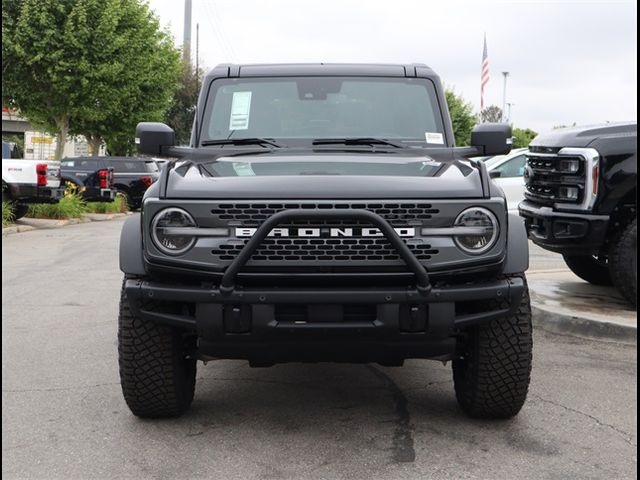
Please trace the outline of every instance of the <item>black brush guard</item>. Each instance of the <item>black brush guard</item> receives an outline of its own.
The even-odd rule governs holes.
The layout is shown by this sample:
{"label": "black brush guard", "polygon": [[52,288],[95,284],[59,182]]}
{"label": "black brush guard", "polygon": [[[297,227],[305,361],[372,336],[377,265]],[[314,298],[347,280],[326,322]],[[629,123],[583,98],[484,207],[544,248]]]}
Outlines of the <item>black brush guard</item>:
{"label": "black brush guard", "polygon": [[[504,317],[518,308],[525,287],[524,280],[518,277],[499,279],[491,281],[435,288],[431,285],[427,271],[387,221],[371,211],[354,209],[319,211],[297,209],[278,212],[261,224],[253,236],[226,270],[219,285],[211,288],[171,284],[143,279],[128,279],[125,283],[125,292],[135,313],[143,318],[198,333],[200,354],[220,358],[245,358],[257,364],[296,360],[377,361],[394,365],[406,358],[423,358],[451,355],[455,349],[455,334],[462,328]],[[282,223],[301,219],[342,220],[363,221],[378,228],[415,275],[415,287],[334,288],[330,285],[320,288],[244,288],[236,283],[237,275],[272,230]],[[354,320],[346,314],[347,310],[359,306],[373,312],[373,318]],[[486,309],[469,313],[464,305],[483,300],[493,300]],[[297,309],[298,319],[277,315],[283,306]]]}

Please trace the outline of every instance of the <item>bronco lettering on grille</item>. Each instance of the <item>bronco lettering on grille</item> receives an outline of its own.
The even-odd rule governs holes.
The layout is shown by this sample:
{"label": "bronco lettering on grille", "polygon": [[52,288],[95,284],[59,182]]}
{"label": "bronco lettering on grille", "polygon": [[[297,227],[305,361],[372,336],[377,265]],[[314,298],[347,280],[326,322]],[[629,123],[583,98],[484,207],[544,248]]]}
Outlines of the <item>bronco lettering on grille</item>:
{"label": "bronco lettering on grille", "polygon": [[[383,237],[382,232],[377,228],[357,228],[312,227],[308,228],[278,228],[272,229],[268,236],[271,237],[319,237],[323,238],[330,237]],[[235,229],[235,237],[252,237],[258,228],[243,228],[239,227]],[[410,227],[393,228],[400,237],[415,237],[415,228]]]}

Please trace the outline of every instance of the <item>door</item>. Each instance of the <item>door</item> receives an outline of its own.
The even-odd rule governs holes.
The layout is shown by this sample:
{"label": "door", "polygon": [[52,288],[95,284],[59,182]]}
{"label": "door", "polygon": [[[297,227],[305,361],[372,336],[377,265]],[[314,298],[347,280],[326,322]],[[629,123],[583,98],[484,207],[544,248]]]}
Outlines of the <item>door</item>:
{"label": "door", "polygon": [[526,155],[522,154],[509,159],[498,166],[492,169],[491,172],[499,172],[499,177],[493,179],[495,183],[502,188],[506,196],[509,212],[517,214],[517,208],[519,203],[524,200],[524,192],[525,186],[524,175],[526,163]]}

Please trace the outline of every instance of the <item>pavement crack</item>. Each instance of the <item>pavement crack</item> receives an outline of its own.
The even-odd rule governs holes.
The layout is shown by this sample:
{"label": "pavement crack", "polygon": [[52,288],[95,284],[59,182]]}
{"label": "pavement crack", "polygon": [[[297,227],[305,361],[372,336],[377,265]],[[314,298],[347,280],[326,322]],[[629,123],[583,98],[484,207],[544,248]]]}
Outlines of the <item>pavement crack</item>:
{"label": "pavement crack", "polygon": [[549,399],[547,399],[535,394],[529,394],[533,397],[543,402],[548,403],[561,408],[568,411],[581,415],[590,419],[597,423],[599,425],[610,429],[622,436],[624,441],[629,445],[637,448],[637,444],[632,441],[633,436],[626,431],[622,430],[615,426],[604,422],[594,416],[587,413],[567,406]]}
{"label": "pavement crack", "polygon": [[372,365],[367,365],[367,369],[384,382],[385,387],[391,394],[395,404],[395,409],[397,417],[393,441],[393,461],[400,463],[405,463],[414,462],[416,456],[414,448],[414,442],[412,434],[412,427],[410,421],[410,414],[408,408],[408,401],[403,392],[393,380],[386,374]]}

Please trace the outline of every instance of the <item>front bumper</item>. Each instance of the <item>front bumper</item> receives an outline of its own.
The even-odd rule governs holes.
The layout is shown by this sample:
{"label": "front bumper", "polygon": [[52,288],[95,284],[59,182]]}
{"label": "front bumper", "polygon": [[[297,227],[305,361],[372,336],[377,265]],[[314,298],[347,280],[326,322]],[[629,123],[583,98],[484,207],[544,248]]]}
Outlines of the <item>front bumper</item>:
{"label": "front bumper", "polygon": [[410,288],[339,289],[323,288],[236,288],[231,291],[214,287],[183,286],[135,279],[126,280],[124,288],[132,310],[139,316],[147,320],[185,329],[199,336],[198,352],[205,357],[247,359],[256,364],[306,360],[359,361],[397,364],[406,358],[452,357],[455,351],[456,337],[464,328],[502,318],[517,311],[526,285],[522,278],[514,277],[486,282],[434,287],[427,291]]}
{"label": "front bumper", "polygon": [[583,213],[570,213],[554,211],[551,207],[538,206],[528,201],[524,201],[519,206],[519,213],[524,219],[529,238],[536,244],[546,249],[559,253],[569,252],[575,255],[590,255],[599,252],[605,243],[609,220],[608,215],[595,215]]}
{"label": "front bumper", "polygon": [[22,203],[57,203],[64,195],[64,187],[53,188],[49,187],[42,187],[30,184],[10,184],[9,187],[12,200]]}
{"label": "front bumper", "polygon": [[82,194],[84,200],[92,202],[112,202],[115,200],[116,192],[115,190],[107,189],[102,189],[98,187],[86,187]]}

